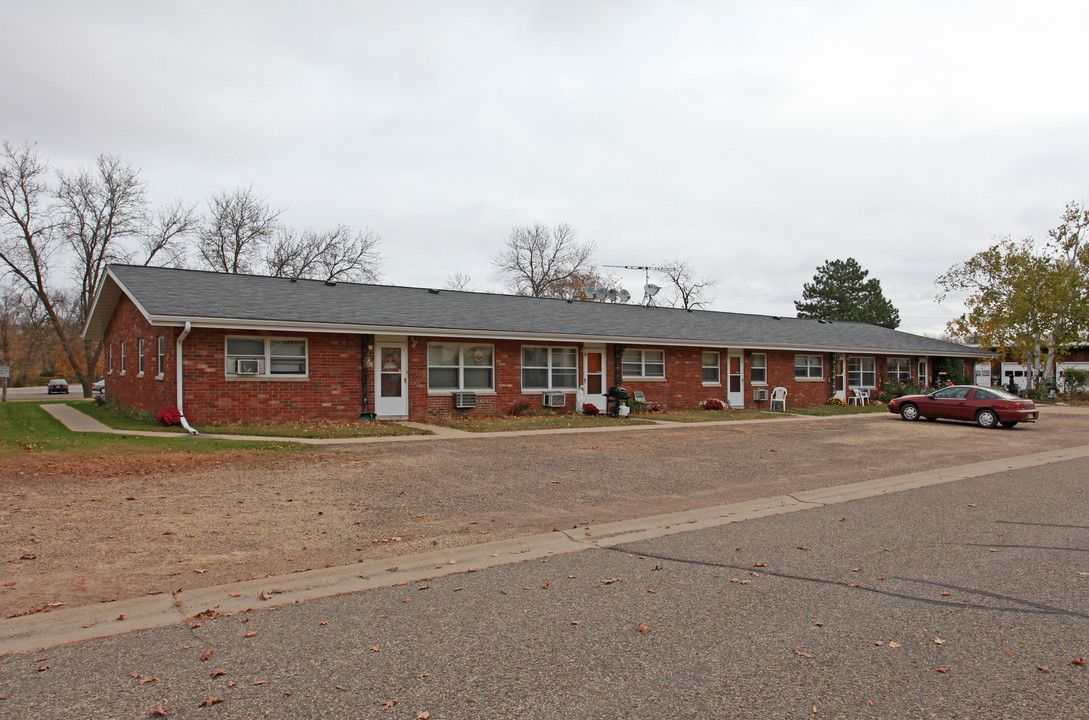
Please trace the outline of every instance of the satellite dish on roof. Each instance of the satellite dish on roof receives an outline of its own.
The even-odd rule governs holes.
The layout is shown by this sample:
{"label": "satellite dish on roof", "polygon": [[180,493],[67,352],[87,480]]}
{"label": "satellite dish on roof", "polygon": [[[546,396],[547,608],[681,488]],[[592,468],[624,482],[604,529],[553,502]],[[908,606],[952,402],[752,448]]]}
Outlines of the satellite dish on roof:
{"label": "satellite dish on roof", "polygon": [[618,291],[618,295],[620,302],[625,303],[629,301],[631,296],[629,292],[625,288]]}
{"label": "satellite dish on roof", "polygon": [[652,284],[647,284],[644,289],[647,296],[652,297],[656,295],[661,289],[659,286]]}
{"label": "satellite dish on roof", "polygon": [[617,298],[617,291],[614,289],[609,289],[607,292],[607,299],[612,302],[615,302]]}
{"label": "satellite dish on roof", "polygon": [[607,297],[607,292],[604,287],[596,286],[593,290],[593,298],[599,300],[603,300]]}

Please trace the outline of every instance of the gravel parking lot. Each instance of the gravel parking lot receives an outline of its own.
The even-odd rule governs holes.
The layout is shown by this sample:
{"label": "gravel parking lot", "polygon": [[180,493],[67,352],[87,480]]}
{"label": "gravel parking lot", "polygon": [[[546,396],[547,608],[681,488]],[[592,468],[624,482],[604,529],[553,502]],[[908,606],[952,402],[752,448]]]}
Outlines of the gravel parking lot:
{"label": "gravel parking lot", "polygon": [[0,610],[4,617],[147,594],[162,593],[401,554],[781,494],[921,470],[1086,444],[1089,409],[1045,408],[1040,423],[992,432],[961,423],[906,423],[886,414],[641,431],[458,439],[329,447],[255,467],[251,455],[215,456],[198,461],[192,456],[148,456],[119,468],[90,462],[46,464],[21,459],[0,467],[3,498],[0,544],[5,548]]}

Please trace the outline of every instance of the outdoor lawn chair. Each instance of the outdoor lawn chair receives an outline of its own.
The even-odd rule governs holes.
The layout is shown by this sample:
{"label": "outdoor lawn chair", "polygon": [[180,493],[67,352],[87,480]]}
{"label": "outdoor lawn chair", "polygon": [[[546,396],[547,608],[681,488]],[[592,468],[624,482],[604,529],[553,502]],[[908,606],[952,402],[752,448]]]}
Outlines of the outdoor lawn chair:
{"label": "outdoor lawn chair", "polygon": [[777,402],[780,406],[780,410],[785,412],[786,408],[786,402],[787,392],[786,388],[781,386],[773,388],[770,399],[769,409],[774,410]]}
{"label": "outdoor lawn chair", "polygon": [[851,388],[852,395],[848,400],[848,404],[863,406],[868,404],[869,400],[869,391],[859,388]]}
{"label": "outdoor lawn chair", "polygon": [[641,405],[648,403],[643,392],[639,390],[635,390],[632,396],[633,400]]}

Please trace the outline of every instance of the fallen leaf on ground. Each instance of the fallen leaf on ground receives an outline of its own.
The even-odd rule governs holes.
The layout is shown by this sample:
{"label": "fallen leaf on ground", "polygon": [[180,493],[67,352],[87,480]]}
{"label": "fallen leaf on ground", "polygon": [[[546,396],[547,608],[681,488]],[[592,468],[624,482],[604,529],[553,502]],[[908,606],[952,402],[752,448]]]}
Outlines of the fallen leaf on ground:
{"label": "fallen leaf on ground", "polygon": [[251,632],[247,633],[243,636],[248,638],[256,636],[258,634],[256,630]]}
{"label": "fallen leaf on ground", "polygon": [[934,638],[933,641],[936,644],[941,645],[945,643],[945,640],[941,638]]}
{"label": "fallen leaf on ground", "polygon": [[891,648],[898,648],[902,647],[902,644],[898,642],[889,642],[888,645]]}
{"label": "fallen leaf on ground", "polygon": [[645,624],[641,624],[637,626],[636,630],[641,633],[646,634],[650,632],[651,628]]}
{"label": "fallen leaf on ground", "polygon": [[208,650],[201,655],[200,654],[199,660],[203,662],[209,660],[214,654],[214,650]]}
{"label": "fallen leaf on ground", "polygon": [[938,667],[940,668],[936,668],[936,672],[943,673],[947,673],[949,672],[949,668],[945,667]]}
{"label": "fallen leaf on ground", "polygon": [[1070,664],[1081,666],[1085,666],[1086,662],[1084,658],[1077,658],[1069,660]]}
{"label": "fallen leaf on ground", "polygon": [[162,705],[158,705],[150,711],[149,715],[153,717],[165,717],[168,713],[168,709]]}
{"label": "fallen leaf on ground", "polygon": [[1037,670],[1044,674],[1050,673],[1050,669],[1047,667],[1041,666],[1037,666]]}
{"label": "fallen leaf on ground", "polygon": [[380,706],[382,710],[387,710],[391,709],[396,705],[396,701],[391,700],[389,701],[382,702]]}
{"label": "fallen leaf on ground", "polygon": [[802,651],[798,650],[793,650],[794,654],[803,657],[813,659],[814,655],[807,652]]}
{"label": "fallen leaf on ground", "polygon": [[227,674],[229,672],[224,668],[219,668],[213,672],[209,675],[214,678],[222,676]]}
{"label": "fallen leaf on ground", "polygon": [[224,702],[223,698],[214,697],[216,698],[209,698],[200,703],[199,707],[210,707],[213,705]]}
{"label": "fallen leaf on ground", "polygon": [[429,720],[430,716],[430,711],[423,711],[417,715],[416,720]]}

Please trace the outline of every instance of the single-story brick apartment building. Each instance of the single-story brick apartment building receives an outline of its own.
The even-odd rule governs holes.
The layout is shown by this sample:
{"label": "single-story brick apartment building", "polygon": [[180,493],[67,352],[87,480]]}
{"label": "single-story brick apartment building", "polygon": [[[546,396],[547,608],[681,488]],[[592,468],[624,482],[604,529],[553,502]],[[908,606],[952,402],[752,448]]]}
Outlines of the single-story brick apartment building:
{"label": "single-story brick apartment building", "polygon": [[687,408],[712,396],[734,407],[767,408],[772,388],[785,387],[788,406],[821,404],[850,388],[873,388],[882,376],[929,379],[938,358],[964,362],[968,377],[976,359],[989,354],[974,348],[867,324],[598,302],[573,301],[435,289],[315,281],[112,264],[87,321],[84,336],[102,341],[107,392],[123,405],[154,413],[178,406],[191,424],[260,423],[323,417],[424,418],[458,412],[509,413],[517,404],[571,411],[582,401],[605,409],[607,388],[619,385],[669,409]]}

